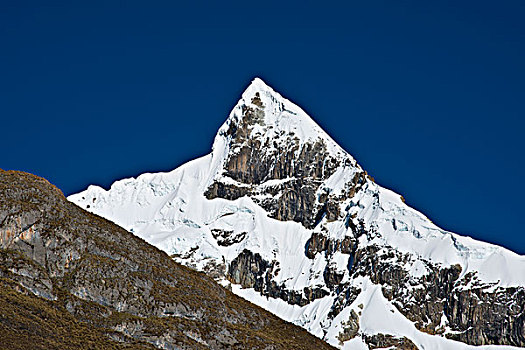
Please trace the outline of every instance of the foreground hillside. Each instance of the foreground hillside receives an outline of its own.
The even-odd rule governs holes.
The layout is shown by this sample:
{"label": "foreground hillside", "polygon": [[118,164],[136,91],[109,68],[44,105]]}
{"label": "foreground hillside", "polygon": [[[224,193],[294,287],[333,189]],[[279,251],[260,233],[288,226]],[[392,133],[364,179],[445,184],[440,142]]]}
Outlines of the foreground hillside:
{"label": "foreground hillside", "polygon": [[[446,231],[435,225],[421,213],[408,206],[400,195],[378,185],[357,162],[314,122],[302,109],[283,97],[258,78],[246,90],[216,135],[211,153],[187,163],[168,173],[144,174],[136,178],[117,181],[107,190],[94,186],[68,198],[83,208],[110,219],[166,252],[179,262],[208,274],[225,284],[232,283],[232,291],[337,346],[350,349],[362,349],[388,346],[425,349],[466,349],[525,346],[525,258],[503,248]],[[357,130],[347,130],[350,136]]]}
{"label": "foreground hillside", "polygon": [[0,170],[0,344],[2,349],[70,349],[87,348],[110,349],[154,348],[171,349],[330,349],[328,345],[300,328],[284,321],[224,289],[207,276],[176,263],[164,253],[109,221],[88,212],[67,201],[61,192],[45,180],[26,173]]}

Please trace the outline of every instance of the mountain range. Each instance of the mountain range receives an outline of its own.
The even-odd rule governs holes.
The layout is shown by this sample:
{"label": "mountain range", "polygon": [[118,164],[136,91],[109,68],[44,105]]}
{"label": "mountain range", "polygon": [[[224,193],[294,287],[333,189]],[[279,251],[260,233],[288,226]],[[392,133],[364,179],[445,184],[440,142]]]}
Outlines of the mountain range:
{"label": "mountain range", "polygon": [[200,271],[241,297],[302,328],[333,346],[344,349],[371,349],[391,347],[405,349],[494,349],[525,347],[525,257],[503,248],[444,230],[434,224],[423,214],[407,205],[401,195],[382,187],[299,107],[256,78],[246,89],[215,137],[211,153],[187,163],[168,173],[149,173],[115,182],[108,190],[90,185],[85,191],[69,196],[68,200],[88,211],[110,220],[164,252],[175,261],[190,268],[171,267],[201,276],[192,270]]}

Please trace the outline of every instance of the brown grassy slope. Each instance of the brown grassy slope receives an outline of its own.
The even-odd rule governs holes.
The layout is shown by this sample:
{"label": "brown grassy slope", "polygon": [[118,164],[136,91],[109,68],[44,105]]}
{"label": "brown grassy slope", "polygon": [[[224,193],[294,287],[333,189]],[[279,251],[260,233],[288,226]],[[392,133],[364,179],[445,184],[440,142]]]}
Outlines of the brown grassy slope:
{"label": "brown grassy slope", "polygon": [[[88,336],[97,340],[101,333],[136,347],[136,342],[146,342],[160,346],[194,349],[200,348],[259,349],[330,349],[328,345],[300,328],[284,321],[224,289],[207,276],[175,263],[164,253],[109,221],[87,212],[66,200],[60,191],[43,179],[26,173],[0,170],[0,272],[5,281],[13,281],[45,299],[30,294],[26,296],[12,289],[1,296],[2,308],[16,298],[41,306],[35,307],[23,307],[19,310],[21,322],[29,328],[41,323],[44,331],[48,325],[61,325],[50,317],[48,322],[35,316],[46,304],[58,313],[67,312],[80,328],[71,335],[84,342]],[[13,341],[18,333],[0,332],[0,343]],[[62,338],[49,337],[49,332],[43,332],[40,338],[55,341]],[[7,321],[1,317],[2,328],[16,320]]]}
{"label": "brown grassy slope", "polygon": [[88,349],[155,349],[152,345],[145,343],[123,344],[113,341],[107,337],[103,330],[86,323],[78,321],[66,310],[55,303],[23,292],[20,287],[10,280],[2,279],[0,283],[0,349],[16,349],[25,350],[29,349],[40,350],[61,349],[65,350]]}

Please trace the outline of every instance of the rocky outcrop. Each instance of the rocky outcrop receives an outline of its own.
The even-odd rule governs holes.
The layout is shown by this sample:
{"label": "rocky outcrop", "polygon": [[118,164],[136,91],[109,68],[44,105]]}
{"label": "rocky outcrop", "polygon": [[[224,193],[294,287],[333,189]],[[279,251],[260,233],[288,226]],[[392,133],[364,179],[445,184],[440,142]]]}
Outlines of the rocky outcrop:
{"label": "rocky outcrop", "polygon": [[446,335],[450,338],[476,345],[487,344],[511,344],[516,346],[525,347],[525,290],[521,288],[498,288],[493,292],[491,286],[479,286],[474,288],[465,289],[457,288],[447,300],[445,311],[450,325],[461,333]]}
{"label": "rocky outcrop", "polygon": [[225,184],[221,182],[216,181],[206,189],[205,195],[208,199],[219,198],[223,198],[229,200],[234,200],[236,199],[252,193],[251,186],[245,186],[241,187],[230,184]]}
{"label": "rocky outcrop", "polygon": [[245,288],[252,288],[264,295],[269,297],[282,299],[290,304],[295,305],[303,306],[316,299],[322,298],[330,293],[324,288],[317,288],[307,287],[301,291],[289,290],[283,285],[278,285],[272,278],[279,273],[278,263],[265,261],[259,254],[255,254],[248,250],[245,250],[234,259],[229,265],[227,277],[232,283],[239,284]]}
{"label": "rocky outcrop", "polygon": [[419,350],[417,346],[409,339],[405,337],[396,337],[391,335],[379,333],[380,334],[369,335],[365,335],[364,339],[370,349],[387,349],[393,348],[401,350]]}
{"label": "rocky outcrop", "polygon": [[232,230],[212,229],[211,230],[212,235],[217,242],[220,246],[230,246],[234,244],[239,243],[246,237],[247,233],[248,232],[244,232],[236,233]]}
{"label": "rocky outcrop", "polygon": [[346,322],[342,323],[343,331],[338,335],[338,339],[340,342],[342,344],[347,341],[357,336],[360,328],[359,325],[359,317],[357,313],[353,310],[351,310],[350,316],[348,320]]}
{"label": "rocky outcrop", "polygon": [[278,143],[268,138],[261,139],[250,136],[255,125],[264,126],[264,105],[253,102],[259,99],[256,92],[251,105],[242,106],[243,116],[237,120],[231,122],[225,136],[229,137],[234,145],[238,146],[238,150],[229,154],[224,170],[227,176],[241,183],[257,185],[269,180],[278,179],[296,178],[318,180],[328,178],[337,167],[337,161],[327,151],[325,143],[321,139],[312,143],[301,144],[299,139],[292,133],[285,135],[283,131],[276,131],[282,139]]}
{"label": "rocky outcrop", "polygon": [[[240,185],[225,184],[220,181],[213,182],[205,193],[207,198],[212,199],[217,197],[231,200],[247,195],[252,196],[266,194],[266,199],[256,201],[269,212],[270,216],[280,220],[291,220],[299,222],[308,227],[313,227],[320,212],[328,212],[331,219],[335,220],[338,216],[338,209],[333,202],[321,204],[318,210],[311,210],[318,206],[316,194],[322,181],[330,177],[339,165],[339,161],[330,155],[323,140],[303,144],[293,133],[287,134],[279,133],[280,139],[278,143],[269,138],[263,139],[250,136],[254,126],[264,127],[264,106],[256,94],[252,100],[252,104],[242,106],[243,116],[238,120],[232,121],[224,136],[230,139],[233,146],[224,165],[224,176],[231,178]],[[288,180],[276,186],[259,186],[270,180]]]}
{"label": "rocky outcrop", "polygon": [[264,277],[267,273],[271,265],[270,263],[261,258],[259,254],[255,253],[255,254],[248,250],[244,250],[240,255],[231,262],[229,266],[228,275],[231,281],[246,288],[254,288],[259,291],[262,290],[262,286],[264,285]]}
{"label": "rocky outcrop", "polygon": [[331,255],[336,252],[340,252],[346,254],[353,254],[357,245],[356,238],[352,236],[347,236],[340,240],[329,238],[325,233],[317,231],[313,231],[311,238],[307,242],[305,248],[305,253],[308,258],[313,259],[317,253],[321,253],[323,252],[327,255]]}
{"label": "rocky outcrop", "polygon": [[[408,254],[402,254],[391,247],[387,249],[377,246],[369,246],[364,249],[358,249],[356,253],[353,274],[370,277],[373,282],[382,286],[383,294],[410,320],[422,331],[432,334],[442,334],[452,339],[475,345],[483,345],[487,344],[525,346],[525,288],[494,288],[494,285],[481,283],[474,272],[459,279],[462,270],[460,265],[440,266],[427,261],[426,265],[427,273],[419,278],[411,277],[403,266],[408,263],[412,257]],[[454,333],[445,333],[445,326],[448,326]],[[443,315],[447,324],[442,324]]]}
{"label": "rocky outcrop", "polygon": [[[71,348],[70,344],[92,344],[95,338],[101,348],[223,349],[250,349],[331,348],[326,344],[297,327],[282,321],[269,313],[232,294],[205,275],[175,263],[170,257],[119,227],[68,202],[60,192],[46,181],[25,173],[0,171],[0,282],[2,286],[1,300],[19,300],[9,315],[0,319],[0,328],[6,329],[5,335],[11,337],[13,327],[22,330],[28,327],[49,327],[47,321],[31,313],[57,310],[59,316],[73,321],[84,332],[71,334],[69,340],[54,339],[49,333],[35,332],[39,339],[35,348]],[[249,277],[243,283],[251,283]],[[45,316],[52,320],[56,316]],[[0,305],[6,311],[7,305]]]}

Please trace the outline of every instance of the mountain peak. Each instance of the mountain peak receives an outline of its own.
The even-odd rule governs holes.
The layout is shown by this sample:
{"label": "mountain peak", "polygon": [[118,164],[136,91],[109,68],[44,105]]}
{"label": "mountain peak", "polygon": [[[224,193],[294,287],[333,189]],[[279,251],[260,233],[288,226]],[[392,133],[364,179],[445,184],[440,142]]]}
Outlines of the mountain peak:
{"label": "mountain peak", "polygon": [[255,77],[242,94],[240,99],[231,112],[229,116],[218,132],[213,149],[217,149],[218,144],[243,143],[250,139],[257,139],[264,143],[268,140],[275,140],[283,138],[292,139],[300,144],[309,143],[323,142],[332,154],[347,154],[303,109],[284,97],[267,84],[260,77]]}
{"label": "mountain peak", "polygon": [[273,88],[271,87],[267,84],[260,78],[258,77],[254,77],[249,86],[245,89],[245,93],[253,94],[256,92],[262,92],[269,91],[274,92]]}
{"label": "mountain peak", "polygon": [[[254,105],[264,109],[271,109],[278,113],[278,110],[283,108],[285,106],[292,110],[300,108],[292,102],[283,97],[281,94],[276,91],[259,77],[255,77],[244,91],[238,104],[241,103],[247,105],[255,104]],[[305,113],[301,110],[305,114]]]}
{"label": "mountain peak", "polygon": [[[503,249],[440,229],[421,213],[407,206],[399,195],[380,186],[299,107],[256,78],[245,91],[216,136],[212,153],[188,163],[169,173],[149,175],[117,183],[108,191],[91,189],[70,197],[72,201],[125,227],[164,250],[178,261],[214,276],[223,283],[231,283],[233,291],[269,309],[289,321],[302,326],[336,346],[351,348],[385,347],[431,349],[471,349],[471,345],[505,344],[525,347],[523,308],[525,300],[525,258]],[[502,326],[494,331],[494,324]]]}
{"label": "mountain peak", "polygon": [[270,86],[264,82],[261,78],[255,77],[244,91],[238,104],[249,105],[253,104],[258,107],[265,109],[268,107],[283,105],[285,102],[292,105],[294,104],[287,100],[278,93]]}

